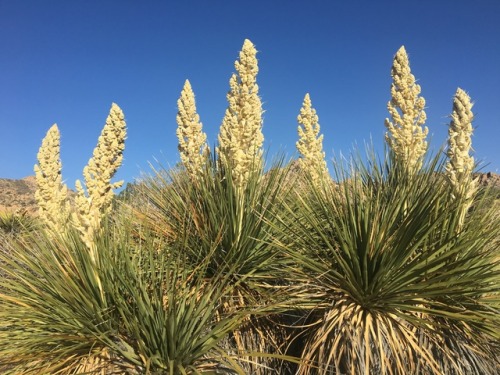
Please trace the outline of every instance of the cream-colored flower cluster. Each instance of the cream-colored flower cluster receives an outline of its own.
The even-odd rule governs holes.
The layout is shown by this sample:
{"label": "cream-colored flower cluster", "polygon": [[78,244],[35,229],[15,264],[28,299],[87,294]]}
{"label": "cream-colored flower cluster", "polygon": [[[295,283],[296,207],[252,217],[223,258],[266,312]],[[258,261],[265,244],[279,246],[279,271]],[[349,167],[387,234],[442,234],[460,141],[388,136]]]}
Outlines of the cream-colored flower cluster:
{"label": "cream-colored flower cluster", "polygon": [[126,136],[126,126],[122,110],[114,103],[113,103],[97,144],[93,152],[93,156],[89,161],[83,172],[85,183],[86,193],[80,181],[76,180],[76,187],[77,195],[75,199],[76,210],[74,213],[75,225],[80,230],[87,245],[91,245],[94,233],[100,226],[102,217],[109,212],[114,194],[113,190],[122,186],[123,181],[112,183],[111,180],[122,163]]}
{"label": "cream-colored flower cluster", "polygon": [[57,126],[55,123],[48,131],[39,150],[37,157],[39,164],[34,166],[37,188],[35,196],[39,209],[39,216],[42,221],[46,223],[49,227],[57,232],[63,231],[69,219],[69,204],[67,198],[67,187],[62,181],[62,166],[60,158],[60,134]]}
{"label": "cream-colored flower cluster", "polygon": [[473,105],[468,94],[460,88],[458,88],[454,97],[453,104],[453,111],[451,116],[452,120],[450,121],[447,155],[449,160],[446,166],[446,170],[451,181],[454,186],[459,186],[465,180],[469,179],[474,166],[474,158],[469,154],[472,148],[471,143],[471,138],[473,131],[472,123],[473,119],[472,107]]}
{"label": "cream-colored flower cluster", "polygon": [[409,171],[414,171],[421,167],[423,157],[427,149],[426,137],[428,133],[427,127],[422,127],[426,120],[426,115],[424,110],[425,104],[425,99],[419,96],[421,89],[419,85],[415,83],[415,78],[410,69],[409,58],[403,45],[397,52],[394,58],[391,73],[393,80],[391,87],[391,101],[388,102],[388,110],[393,120],[386,119],[385,124],[388,130],[386,134],[386,140],[398,158],[407,166]]}
{"label": "cream-colored flower cluster", "polygon": [[233,181],[238,188],[243,188],[246,184],[252,169],[261,163],[263,139],[262,126],[262,104],[258,94],[259,88],[256,82],[258,67],[256,55],[257,51],[251,41],[245,40],[238,60],[234,63],[237,74],[233,74],[230,80],[230,90],[227,95],[229,105],[225,113],[218,138],[219,145],[217,149],[221,163],[231,169]]}
{"label": "cream-colored flower cluster", "polygon": [[36,176],[37,188],[35,195],[39,208],[41,219],[53,230],[63,233],[70,221],[82,234],[82,238],[90,249],[92,249],[93,235],[100,225],[103,216],[109,212],[114,194],[113,189],[119,188],[123,182],[111,183],[112,178],[121,164],[123,159],[124,144],[126,136],[126,130],[123,112],[117,105],[113,103],[110,112],[100,136],[92,157],[83,172],[85,181],[86,193],[80,181],[76,181],[77,194],[75,198],[75,207],[71,208],[68,198],[67,187],[62,183],[60,153],[60,135],[56,125],[52,126],[43,140],[38,155],[39,164],[34,167]]}
{"label": "cream-colored flower cluster", "polygon": [[311,100],[309,94],[306,94],[299,114],[297,118],[299,124],[298,129],[299,140],[295,143],[300,155],[299,164],[302,170],[308,173],[314,183],[318,183],[328,175],[328,171],[322,144],[323,139],[323,135],[319,135],[320,130],[320,126],[318,122],[318,117],[315,110],[312,106]]}
{"label": "cream-colored flower cluster", "polygon": [[472,150],[471,141],[473,130],[472,123],[474,116],[472,110],[473,104],[468,94],[463,90],[458,88],[455,94],[453,102],[453,108],[449,130],[447,155],[449,160],[446,165],[446,173],[452,187],[454,198],[463,200],[464,204],[462,216],[460,221],[463,222],[465,214],[470,206],[473,196],[477,189],[477,180],[473,178],[472,174],[474,167],[474,158],[469,154]]}
{"label": "cream-colored flower cluster", "polygon": [[206,140],[206,135],[202,130],[202,124],[199,116],[196,110],[195,97],[190,83],[187,79],[177,103],[178,107],[177,120],[178,127],[176,132],[179,143],[178,147],[180,154],[181,160],[188,173],[192,179],[196,179],[203,168],[205,158],[208,151]]}

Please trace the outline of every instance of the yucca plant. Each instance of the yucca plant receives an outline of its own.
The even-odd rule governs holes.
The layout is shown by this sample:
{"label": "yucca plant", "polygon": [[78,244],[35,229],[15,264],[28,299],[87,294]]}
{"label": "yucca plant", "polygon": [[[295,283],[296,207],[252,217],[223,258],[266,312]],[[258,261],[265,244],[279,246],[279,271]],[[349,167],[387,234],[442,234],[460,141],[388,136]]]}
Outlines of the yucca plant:
{"label": "yucca plant", "polygon": [[9,237],[15,237],[24,234],[26,234],[32,230],[36,227],[36,219],[29,214],[25,211],[21,211],[17,212],[0,212],[0,233]]}
{"label": "yucca plant", "polygon": [[304,284],[305,306],[309,310],[308,327],[296,340],[302,347],[302,363],[297,374],[495,374],[499,368],[498,325],[500,321],[498,298],[500,289],[497,252],[500,226],[492,211],[483,206],[482,200],[475,199],[476,210],[469,213],[464,227],[459,230],[461,208],[451,197],[451,190],[443,174],[443,162],[436,158],[418,173],[411,175],[392,153],[381,163],[374,156],[367,162],[356,161],[349,165],[336,164],[336,184],[310,185],[312,194],[297,198],[297,204],[290,208],[283,222],[287,224],[282,236],[282,245],[297,261],[294,279]]}
{"label": "yucca plant", "polygon": [[[138,201],[143,202],[138,217],[146,217],[146,226],[153,229],[159,238],[164,237],[173,243],[179,241],[178,233],[189,233],[185,239],[195,251],[185,254],[189,267],[196,268],[200,260],[208,255],[198,250],[216,248],[210,256],[210,265],[206,270],[207,279],[222,271],[238,285],[233,294],[233,300],[221,305],[221,314],[234,309],[253,308],[262,304],[271,306],[268,311],[278,313],[286,291],[280,283],[285,258],[278,251],[272,251],[269,245],[272,239],[269,223],[281,207],[281,201],[286,193],[282,183],[286,175],[279,166],[263,176],[262,141],[262,107],[256,78],[258,70],[255,47],[249,40],[245,40],[230,81],[230,89],[227,95],[228,105],[221,127],[214,158],[202,151],[205,142],[191,91],[185,87],[178,103],[178,124],[179,148],[184,171],[171,173],[163,169],[143,184],[144,188]],[[244,326],[233,332],[227,343],[227,351],[236,354],[242,353],[241,362],[247,373],[279,372],[278,364],[249,354],[257,352],[268,357],[280,354],[285,341],[274,323],[258,315],[245,319]]]}
{"label": "yucca plant", "polygon": [[[231,167],[221,168],[213,158],[208,158],[202,173],[198,175],[194,184],[184,172],[160,170],[140,186],[138,200],[149,203],[149,209],[145,210],[145,204],[141,204],[141,215],[147,217],[142,224],[156,231],[158,237],[165,236],[174,243],[180,240],[189,242],[184,253],[187,267],[196,268],[202,259],[209,259],[209,265],[205,270],[207,279],[219,273],[224,273],[238,285],[233,292],[233,299],[222,305],[220,311],[245,308],[253,309],[257,306],[267,305],[265,317],[260,313],[246,319],[241,327],[233,332],[225,343],[228,352],[242,355],[240,362],[248,373],[280,373],[280,366],[284,364],[281,359],[276,359],[272,356],[283,354],[286,341],[286,331],[277,323],[281,320],[279,313],[289,306],[287,289],[283,282],[289,260],[279,251],[270,245],[273,239],[273,222],[292,183],[284,181],[290,178],[287,168],[282,168],[279,161],[264,175],[260,167],[250,174],[244,190],[237,188],[231,176]],[[186,237],[178,238],[177,233],[186,233]],[[214,248],[210,254],[202,252]],[[263,356],[268,358],[259,358],[258,353]]]}
{"label": "yucca plant", "polygon": [[[130,227],[126,222],[103,228],[102,234],[94,239],[97,259],[93,259],[78,232],[71,230],[59,237],[45,235],[41,232],[25,242],[11,245],[7,253],[0,253],[0,263],[5,265],[0,283],[0,361],[3,374],[186,374],[245,373],[232,356],[221,349],[220,342],[231,332],[236,330],[246,314],[243,309],[220,310],[220,304],[227,304],[239,282],[228,278],[229,273],[215,274],[206,280],[207,260],[199,260],[197,267],[187,268],[182,254],[194,251],[185,249],[171,250],[143,232],[140,243],[129,237]],[[181,241],[178,246],[188,245]]]}
{"label": "yucca plant", "polygon": [[[179,149],[181,153],[182,167],[173,171],[162,169],[142,184],[143,188],[135,200],[139,202],[138,218],[144,218],[143,224],[154,231],[157,237],[175,243],[179,241],[178,233],[188,233],[186,239],[195,251],[186,254],[189,266],[196,268],[200,260],[208,256],[199,249],[216,249],[211,254],[206,276],[210,278],[221,271],[240,285],[235,289],[233,301],[222,305],[220,313],[241,308],[253,308],[262,304],[274,306],[267,311],[278,313],[286,292],[281,283],[285,259],[279,252],[271,250],[272,233],[269,224],[281,208],[281,202],[286,194],[285,184],[286,171],[277,165],[263,177],[264,168],[262,154],[262,107],[256,78],[258,70],[255,46],[246,39],[235,65],[236,73],[230,78],[230,90],[227,95],[228,105],[222,124],[214,157],[205,152],[205,136],[202,132],[194,101],[194,95],[188,86],[184,88],[179,101],[178,123]],[[244,326],[233,332],[227,343],[227,350],[232,353],[259,353],[271,357],[281,354],[287,336],[268,318],[255,315],[245,320]],[[258,374],[273,370],[279,374],[279,364],[273,360],[258,358],[254,355],[242,355],[241,362],[247,372]]]}
{"label": "yucca plant", "polygon": [[25,373],[67,373],[97,370],[100,363],[100,358],[108,355],[104,346],[99,344],[99,340],[108,333],[117,330],[118,323],[109,308],[108,300],[102,300],[95,279],[95,273],[90,271],[92,264],[88,258],[88,251],[78,238],[70,235],[66,237],[46,236],[42,230],[21,242],[9,246],[8,256],[0,253],[1,261],[5,266],[3,270],[5,277],[0,280],[0,325],[0,362],[8,369],[2,369],[4,373],[20,374]]}

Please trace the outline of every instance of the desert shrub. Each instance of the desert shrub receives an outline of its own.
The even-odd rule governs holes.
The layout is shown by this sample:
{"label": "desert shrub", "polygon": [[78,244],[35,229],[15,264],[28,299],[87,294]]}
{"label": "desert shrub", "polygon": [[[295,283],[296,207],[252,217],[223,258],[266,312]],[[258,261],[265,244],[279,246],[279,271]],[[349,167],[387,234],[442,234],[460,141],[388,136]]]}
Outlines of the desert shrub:
{"label": "desert shrub", "polygon": [[139,186],[137,201],[148,202],[147,209],[145,204],[140,204],[141,210],[136,216],[142,220],[141,225],[149,228],[156,236],[172,243],[186,242],[190,245],[184,251],[185,267],[197,268],[201,260],[208,259],[205,277],[209,279],[222,272],[237,285],[229,302],[220,304],[219,313],[224,314],[226,310],[239,309],[248,309],[260,312],[247,317],[239,328],[231,333],[224,342],[229,353],[241,354],[240,364],[249,373],[283,373],[283,356],[289,333],[280,324],[283,318],[281,314],[292,303],[287,292],[286,269],[290,261],[272,244],[278,212],[292,185],[284,182],[290,179],[287,168],[282,168],[279,161],[265,174],[260,166],[250,173],[244,191],[237,188],[231,174],[231,168],[221,168],[216,159],[207,157],[204,169],[194,182],[182,171],[161,169]]}
{"label": "desert shrub", "polygon": [[35,229],[36,225],[36,219],[24,210],[19,212],[0,212],[0,233],[6,236],[13,237],[23,234]]}
{"label": "desert shrub", "polygon": [[460,227],[461,203],[451,198],[450,186],[442,175],[443,163],[436,158],[418,173],[409,174],[392,154],[379,164],[373,157],[368,162],[356,161],[349,165],[337,164],[336,177],[339,185],[326,184],[322,187],[310,186],[312,194],[297,198],[297,204],[290,208],[283,222],[287,224],[281,237],[295,239],[282,246],[297,260],[296,279],[301,281],[308,292],[303,306],[308,310],[306,330],[296,339],[302,346],[302,362],[298,374],[377,373],[398,373],[492,374],[498,372],[498,341],[499,307],[494,296],[498,296],[499,280],[497,251],[500,225],[493,211],[482,205],[486,202],[478,197],[475,204],[478,209],[469,212],[464,227]]}
{"label": "desert shrub", "polygon": [[4,269],[8,277],[0,279],[0,360],[5,374],[74,373],[130,374],[219,373],[244,373],[232,357],[220,348],[221,339],[238,327],[246,314],[243,309],[219,309],[220,304],[225,303],[239,283],[228,278],[227,274],[214,274],[209,280],[205,276],[208,262],[200,259],[196,268],[186,268],[181,249],[174,251],[143,234],[140,245],[128,235],[128,224],[109,226],[95,241],[97,258],[93,258],[79,234],[74,230],[57,238],[39,233],[29,241],[12,245],[9,249],[10,257],[0,253],[0,260],[8,266]]}

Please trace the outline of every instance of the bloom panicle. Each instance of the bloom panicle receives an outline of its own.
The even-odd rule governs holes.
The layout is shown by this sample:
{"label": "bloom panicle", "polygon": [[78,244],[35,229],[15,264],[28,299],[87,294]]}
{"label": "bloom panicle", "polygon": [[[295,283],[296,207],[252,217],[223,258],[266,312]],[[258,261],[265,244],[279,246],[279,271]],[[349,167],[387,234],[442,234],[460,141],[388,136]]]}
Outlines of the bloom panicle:
{"label": "bloom panicle", "polygon": [[113,190],[122,186],[123,181],[116,182],[112,183],[111,180],[122,163],[126,136],[126,126],[123,113],[119,106],[113,103],[95,149],[92,157],[83,171],[86,193],[79,179],[76,183],[76,188],[77,194],[75,200],[76,210],[74,214],[76,227],[80,230],[86,243],[90,246],[92,242],[93,233],[99,228],[102,217],[110,211],[112,201],[114,194]]}
{"label": "bloom panicle", "polygon": [[206,135],[202,130],[202,124],[199,116],[196,110],[195,97],[190,82],[186,80],[180,97],[177,102],[178,107],[178,111],[176,119],[178,126],[176,133],[179,142],[178,147],[180,154],[181,160],[188,173],[192,179],[196,179],[203,167],[208,148],[206,142]]}
{"label": "bloom panicle", "polygon": [[466,213],[471,205],[474,194],[477,190],[477,179],[474,179],[472,174],[474,167],[474,158],[469,154],[472,150],[472,138],[473,130],[472,123],[474,116],[472,110],[473,104],[468,94],[460,88],[458,88],[453,99],[453,108],[449,130],[447,154],[448,161],[445,167],[447,176],[451,184],[453,197],[463,201],[462,210],[460,218],[460,224],[463,224]]}
{"label": "bloom panicle", "polygon": [[48,131],[37,154],[38,164],[34,166],[35,176],[37,184],[37,189],[35,192],[35,196],[39,209],[39,216],[44,223],[54,230],[58,232],[62,231],[66,225],[69,212],[69,204],[67,198],[67,187],[62,181],[62,164],[60,158],[60,134],[57,126],[55,123]]}
{"label": "bloom panicle", "polygon": [[295,143],[300,155],[299,164],[304,171],[310,175],[314,183],[318,182],[328,175],[328,171],[322,145],[323,135],[319,135],[320,130],[320,126],[318,122],[318,117],[315,110],[312,106],[311,100],[309,94],[306,94],[299,114],[297,118],[299,124],[298,129],[299,140]]}
{"label": "bloom panicle", "polygon": [[423,157],[427,149],[426,137],[428,133],[427,127],[422,127],[426,120],[426,114],[424,110],[425,104],[425,99],[420,96],[421,90],[420,86],[416,84],[414,75],[411,73],[408,56],[403,45],[397,52],[394,58],[391,73],[393,80],[391,87],[391,99],[388,103],[387,107],[393,121],[386,118],[385,123],[388,130],[386,134],[386,140],[398,159],[407,166],[409,171],[414,171],[421,167]]}
{"label": "bloom panicle", "polygon": [[263,139],[262,124],[262,106],[259,94],[259,88],[256,82],[258,67],[255,47],[249,40],[245,40],[238,59],[235,63],[237,74],[233,74],[230,79],[230,90],[227,95],[228,104],[220,129],[218,140],[219,145],[217,150],[221,163],[231,169],[233,181],[238,188],[244,187],[253,168],[261,163]]}

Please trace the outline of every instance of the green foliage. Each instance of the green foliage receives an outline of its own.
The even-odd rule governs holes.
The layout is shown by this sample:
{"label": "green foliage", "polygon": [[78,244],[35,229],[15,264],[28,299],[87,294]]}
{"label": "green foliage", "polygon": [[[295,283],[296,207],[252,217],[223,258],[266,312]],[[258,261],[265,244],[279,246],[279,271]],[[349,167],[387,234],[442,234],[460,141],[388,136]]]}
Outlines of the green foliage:
{"label": "green foliage", "polygon": [[[185,240],[189,245],[184,253],[187,268],[197,267],[201,259],[209,259],[205,277],[210,278],[219,273],[225,274],[238,285],[235,289],[231,300],[226,304],[222,304],[219,310],[222,314],[228,309],[251,309],[256,312],[246,319],[241,327],[225,340],[227,351],[233,353],[256,352],[267,355],[266,359],[250,356],[240,361],[248,373],[284,373],[279,369],[283,362],[275,357],[283,353],[288,334],[276,323],[281,319],[279,315],[291,302],[284,282],[288,261],[273,245],[273,224],[290,187],[285,181],[288,177],[288,169],[282,168],[280,161],[265,175],[259,167],[250,174],[244,190],[236,189],[230,168],[219,166],[216,160],[207,159],[204,170],[193,182],[184,172],[160,170],[142,185],[142,198],[139,205],[146,216],[142,224],[150,228],[160,237],[165,236],[173,243]],[[268,313],[264,318],[259,311],[263,306]],[[149,208],[144,210],[145,202],[149,202]],[[186,233],[181,239],[177,236],[181,233]],[[210,254],[205,252],[209,249],[214,249]]]}
{"label": "green foliage", "polygon": [[442,174],[444,161],[434,158],[420,172],[411,175],[390,155],[380,162],[373,155],[368,162],[335,163],[336,182],[326,180],[321,186],[278,161],[267,173],[256,168],[243,192],[235,190],[229,169],[221,169],[216,160],[207,161],[204,172],[194,181],[181,169],[162,169],[136,185],[128,197],[117,202],[112,218],[95,239],[97,257],[93,259],[78,232],[71,230],[56,236],[37,231],[4,243],[0,258],[0,354],[1,372],[7,374],[230,374],[333,374],[346,372],[373,374],[493,374],[498,372],[500,308],[499,218],[492,203],[494,190],[479,190],[463,226],[459,225],[460,202],[451,198],[450,186]]}
{"label": "green foliage", "polygon": [[24,233],[26,233],[34,229],[36,225],[36,220],[25,211],[18,213],[4,212],[0,212],[0,233],[7,236],[11,237],[15,237]]}
{"label": "green foliage", "polygon": [[8,255],[0,253],[0,262],[4,264],[5,277],[0,280],[0,363],[4,366],[2,374],[33,374],[46,373],[69,374],[85,372],[111,374],[178,374],[244,373],[234,360],[219,347],[220,341],[240,324],[246,312],[233,308],[221,314],[217,306],[227,300],[237,285],[225,275],[217,274],[208,280],[204,277],[208,263],[202,259],[194,270],[185,268],[181,250],[175,251],[165,245],[152,240],[144,232],[140,245],[131,241],[128,223],[119,223],[108,228],[96,241],[98,258],[93,260],[78,234],[73,231],[58,238],[46,237],[42,232],[19,244],[11,244]]}
{"label": "green foliage", "polygon": [[311,184],[309,195],[297,195],[297,204],[291,206],[283,220],[285,227],[282,236],[285,250],[297,261],[296,278],[309,292],[303,304],[306,308],[314,301],[316,305],[309,309],[308,326],[299,338],[304,362],[299,369],[298,374],[334,374],[338,373],[375,374],[441,373],[452,374],[492,374],[498,371],[500,309],[498,304],[499,280],[498,242],[500,225],[494,211],[484,206],[486,200],[477,200],[475,210],[470,213],[463,228],[459,227],[460,203],[450,199],[450,188],[442,176],[442,163],[436,158],[417,174],[411,175],[391,155],[379,164],[373,156],[367,164],[356,160],[350,165],[335,164],[338,184],[324,184],[320,189]]}

